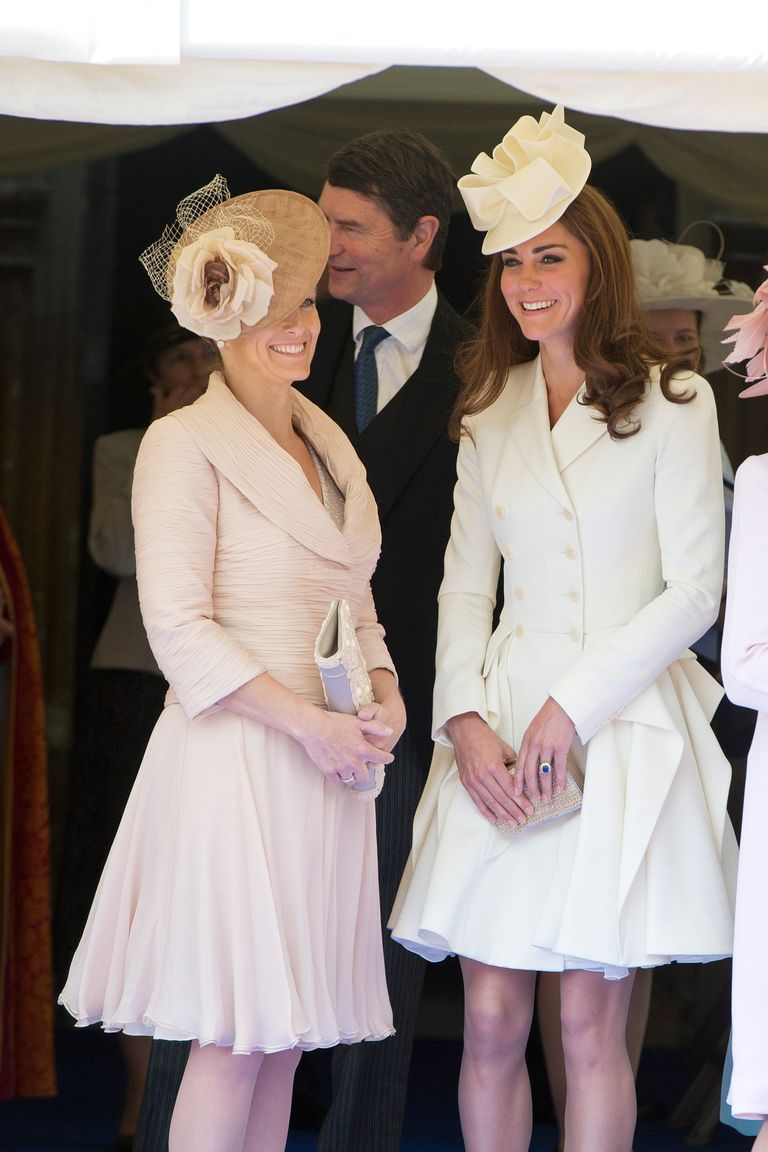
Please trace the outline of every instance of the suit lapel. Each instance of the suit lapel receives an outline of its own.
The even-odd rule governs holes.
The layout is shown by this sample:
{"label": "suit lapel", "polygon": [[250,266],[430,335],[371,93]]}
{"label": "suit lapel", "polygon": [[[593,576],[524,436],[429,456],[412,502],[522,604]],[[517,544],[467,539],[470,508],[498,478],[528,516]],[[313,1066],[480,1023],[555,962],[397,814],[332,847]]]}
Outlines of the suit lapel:
{"label": "suit lapel", "polygon": [[436,441],[445,434],[446,423],[455,399],[455,375],[453,357],[461,328],[460,322],[448,304],[440,296],[420,365],[396,395],[374,419],[361,435],[352,438],[366,468],[381,516],[385,516],[401,494]]}
{"label": "suit lapel", "polygon": [[396,501],[437,439],[444,434],[448,415],[455,401],[456,381],[453,358],[457,344],[468,329],[443,297],[438,294],[438,302],[427,342],[418,368],[395,396],[374,419],[361,435],[357,432],[354,408],[353,379],[354,347],[351,306],[335,301],[324,302],[320,309],[322,328],[310,378],[299,386],[301,392],[323,409],[348,435],[365,466],[380,514],[384,516]]}

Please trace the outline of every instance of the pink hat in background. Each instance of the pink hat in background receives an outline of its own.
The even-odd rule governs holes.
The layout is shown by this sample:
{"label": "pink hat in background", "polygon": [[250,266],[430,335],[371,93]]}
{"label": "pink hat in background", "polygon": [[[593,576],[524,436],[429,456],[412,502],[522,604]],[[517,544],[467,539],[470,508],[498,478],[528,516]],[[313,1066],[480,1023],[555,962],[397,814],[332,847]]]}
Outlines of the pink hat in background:
{"label": "pink hat in background", "polygon": [[734,343],[734,348],[722,362],[726,365],[737,364],[747,359],[745,380],[751,386],[741,391],[739,395],[744,398],[768,394],[768,279],[757,290],[754,297],[755,307],[751,313],[734,316],[725,326],[725,330],[736,330],[735,335],[727,337],[722,343]]}

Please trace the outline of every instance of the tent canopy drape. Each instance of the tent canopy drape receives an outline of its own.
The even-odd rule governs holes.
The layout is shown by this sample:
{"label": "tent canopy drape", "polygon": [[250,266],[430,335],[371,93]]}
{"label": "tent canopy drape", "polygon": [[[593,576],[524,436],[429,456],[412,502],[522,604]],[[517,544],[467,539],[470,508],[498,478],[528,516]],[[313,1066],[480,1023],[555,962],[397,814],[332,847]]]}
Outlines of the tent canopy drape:
{"label": "tent canopy drape", "polygon": [[0,20],[0,112],[17,116],[123,124],[179,124],[230,120],[297,103],[392,65],[481,68],[547,102],[644,123],[678,128],[762,132],[768,122],[768,53],[762,2],[747,0],[729,20],[720,9],[698,6],[692,18],[690,6],[650,0],[633,14],[630,31],[623,10],[609,11],[601,0],[549,0],[545,20],[538,5],[490,7],[472,12],[462,7],[414,5],[411,0],[389,0],[385,7],[357,7],[351,20],[349,5],[339,0],[294,0],[289,11],[239,0],[214,5],[207,0],[86,0],[27,0],[22,4],[5,4]]}
{"label": "tent canopy drape", "polygon": [[[327,157],[344,141],[375,128],[407,125],[421,131],[442,148],[457,172],[467,171],[481,145],[501,137],[515,118],[526,113],[537,115],[549,102],[515,89],[475,68],[393,67],[299,104],[216,124],[216,129],[260,168],[270,172],[277,182],[316,196]],[[768,135],[657,128],[613,118],[569,111],[567,119],[587,135],[594,160],[603,160],[635,144],[660,171],[681,185],[702,191],[709,201],[734,216],[765,224],[768,180]],[[141,149],[188,130],[188,126],[122,126],[37,120],[0,116],[0,176],[32,174]]]}

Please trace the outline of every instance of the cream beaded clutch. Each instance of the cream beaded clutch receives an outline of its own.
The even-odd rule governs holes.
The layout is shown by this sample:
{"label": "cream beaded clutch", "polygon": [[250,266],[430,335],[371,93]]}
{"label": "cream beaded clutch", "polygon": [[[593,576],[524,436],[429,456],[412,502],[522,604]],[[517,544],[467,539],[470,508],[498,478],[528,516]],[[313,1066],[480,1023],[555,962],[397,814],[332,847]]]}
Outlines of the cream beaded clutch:
{"label": "cream beaded clutch", "polygon": [[[314,657],[319,671],[328,710],[353,715],[374,701],[373,689],[352,620],[350,607],[346,599],[333,600],[316,640]],[[347,785],[360,799],[374,799],[382,790],[385,774],[384,765],[377,765],[375,770],[369,770],[369,781]]]}
{"label": "cream beaded clutch", "polygon": [[[583,772],[574,759],[569,755],[566,766],[566,786],[563,792],[554,796],[549,803],[539,803],[532,815],[522,824],[497,819],[496,827],[507,836],[511,836],[521,831],[540,826],[578,811],[582,804],[584,781]],[[515,777],[515,763],[508,765],[510,776]],[[523,792],[530,799],[527,786]]]}

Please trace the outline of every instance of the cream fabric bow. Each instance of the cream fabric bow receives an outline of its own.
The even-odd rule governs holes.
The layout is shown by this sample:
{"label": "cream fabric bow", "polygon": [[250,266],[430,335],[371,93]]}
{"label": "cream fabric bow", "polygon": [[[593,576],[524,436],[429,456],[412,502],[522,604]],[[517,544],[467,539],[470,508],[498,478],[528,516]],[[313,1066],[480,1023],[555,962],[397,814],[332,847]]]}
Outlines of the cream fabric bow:
{"label": "cream fabric bow", "polygon": [[558,219],[584,186],[591,167],[591,160],[584,147],[585,136],[565,123],[563,106],[557,106],[551,114],[543,113],[538,122],[531,116],[522,116],[494,149],[492,158],[485,153],[479,154],[472,165],[472,172],[459,180],[458,185],[474,227],[487,233],[482,249],[485,254],[501,251],[522,242],[543,231]]}

